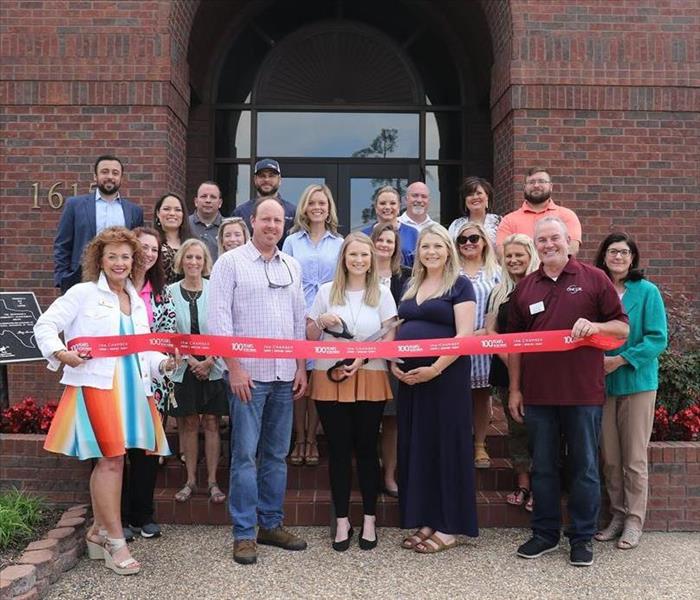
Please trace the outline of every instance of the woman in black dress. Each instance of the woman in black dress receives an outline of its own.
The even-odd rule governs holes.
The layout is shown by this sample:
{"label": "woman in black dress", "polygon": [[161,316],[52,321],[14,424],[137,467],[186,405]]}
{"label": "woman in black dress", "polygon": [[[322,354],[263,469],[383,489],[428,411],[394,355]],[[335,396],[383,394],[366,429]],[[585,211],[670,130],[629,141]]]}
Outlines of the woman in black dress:
{"label": "woman in black dress", "polygon": [[[404,540],[402,546],[420,553],[435,553],[457,546],[456,534],[477,537],[475,482],[472,437],[472,404],[470,396],[470,358],[466,356],[441,356],[437,357],[407,358],[401,366],[392,363],[392,371],[399,380],[398,413],[399,501],[402,528],[419,528]],[[459,273],[459,259],[448,233],[442,226],[435,224],[425,228],[420,233],[412,276],[399,308],[399,317],[404,320],[396,337],[400,340],[463,337],[472,335],[475,315],[475,296],[471,283]]]}
{"label": "woman in black dress", "polygon": [[[377,267],[380,283],[388,287],[397,306],[403,293],[404,285],[411,275],[411,269],[401,265],[401,243],[399,234],[390,223],[375,226],[370,237],[376,249]],[[387,402],[385,406],[381,432],[381,455],[384,474],[383,491],[388,496],[398,498],[398,485],[396,481],[397,461],[397,447],[396,400],[398,388],[398,380],[393,376],[389,379],[393,395],[393,399]]]}

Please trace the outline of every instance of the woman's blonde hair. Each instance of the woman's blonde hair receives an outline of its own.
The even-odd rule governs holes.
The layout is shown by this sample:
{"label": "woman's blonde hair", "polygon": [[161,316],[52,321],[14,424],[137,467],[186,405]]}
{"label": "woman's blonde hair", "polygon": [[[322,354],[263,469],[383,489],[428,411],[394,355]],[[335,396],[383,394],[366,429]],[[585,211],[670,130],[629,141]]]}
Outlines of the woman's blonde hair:
{"label": "woman's blonde hair", "polygon": [[401,194],[398,189],[390,185],[385,185],[375,190],[373,196],[372,200],[372,204],[376,205],[378,201],[379,196],[384,193],[390,193],[394,194],[397,198],[400,206],[401,200]]}
{"label": "woman's blonde hair", "polygon": [[482,264],[486,273],[489,278],[498,272],[499,268],[498,260],[494,249],[483,226],[480,223],[468,221],[458,230],[454,243],[461,261],[461,256],[456,239],[466,230],[471,229],[475,229],[484,242],[484,247],[482,251]]}
{"label": "woman's blonde hair", "polygon": [[230,217],[224,219],[221,221],[217,235],[217,243],[219,256],[225,252],[223,244],[223,237],[226,227],[237,224],[241,227],[246,244],[250,240],[250,234],[248,228],[244,219],[240,217]]}
{"label": "woman's blonde hair", "polygon": [[142,246],[136,234],[124,227],[114,226],[104,229],[92,239],[85,249],[81,260],[82,272],[82,280],[86,282],[97,282],[102,270],[101,264],[105,246],[109,244],[127,244],[132,250],[132,264],[130,276],[134,273],[141,273],[145,271],[145,260]]}
{"label": "woman's blonde hair", "polygon": [[381,225],[375,225],[371,233],[370,238],[375,245],[376,250],[376,243],[379,238],[384,232],[389,231],[393,233],[395,241],[394,251],[390,260],[390,265],[391,273],[397,276],[401,274],[401,261],[402,257],[400,245],[401,244],[399,232],[395,230],[392,224],[388,223]]}
{"label": "woman's blonde hair", "polygon": [[365,289],[363,297],[363,302],[369,306],[378,306],[380,299],[379,277],[377,272],[375,248],[371,240],[366,234],[359,232],[352,232],[345,239],[341,247],[339,254],[339,261],[335,273],[331,289],[329,301],[334,305],[345,305],[345,295],[347,284],[347,270],[345,254],[349,245],[354,242],[359,242],[367,245],[370,250],[371,260],[370,267],[365,277]]}
{"label": "woman's blonde hair", "polygon": [[205,277],[211,273],[213,263],[211,255],[205,243],[196,238],[190,238],[181,245],[174,257],[173,269],[176,274],[183,274],[182,265],[183,258],[192,246],[198,245],[203,249],[204,263],[202,272],[202,276]]}
{"label": "woman's blonde hair", "polygon": [[319,192],[323,193],[327,198],[329,206],[329,213],[325,223],[325,228],[334,235],[338,235],[338,219],[336,206],[330,188],[323,184],[313,184],[306,187],[301,196],[298,203],[295,215],[294,224],[290,232],[305,231],[310,234],[310,223],[306,211],[311,197],[314,193]]}
{"label": "woman's blonde hair", "polygon": [[427,270],[420,260],[421,245],[425,237],[432,234],[440,238],[445,246],[447,253],[447,257],[442,276],[442,285],[428,298],[438,298],[449,292],[460,275],[460,264],[456,249],[447,230],[439,224],[435,223],[423,228],[419,234],[416,249],[416,255],[413,266],[412,274],[402,300],[414,298],[427,275]]}
{"label": "woman's blonde hair", "polygon": [[508,271],[505,262],[506,247],[510,245],[518,245],[523,247],[529,256],[529,263],[525,271],[525,275],[532,273],[539,267],[540,261],[535,248],[533,240],[527,235],[520,233],[509,235],[503,242],[503,255],[501,259],[502,275],[501,282],[495,286],[490,295],[487,308],[487,313],[491,313],[497,311],[500,306],[510,295],[515,287],[516,283]]}

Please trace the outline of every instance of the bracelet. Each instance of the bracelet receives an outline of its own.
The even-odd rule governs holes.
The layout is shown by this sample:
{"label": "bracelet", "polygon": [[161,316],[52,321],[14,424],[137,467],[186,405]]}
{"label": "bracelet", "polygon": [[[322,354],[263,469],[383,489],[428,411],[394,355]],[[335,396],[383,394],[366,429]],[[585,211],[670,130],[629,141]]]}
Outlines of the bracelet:
{"label": "bracelet", "polygon": [[436,372],[438,376],[442,374],[442,371],[439,370],[435,365],[436,364],[431,364],[430,367]]}
{"label": "bracelet", "polygon": [[62,353],[67,351],[65,349],[61,349],[54,352],[53,353],[54,358],[55,358],[60,361],[59,355]]}

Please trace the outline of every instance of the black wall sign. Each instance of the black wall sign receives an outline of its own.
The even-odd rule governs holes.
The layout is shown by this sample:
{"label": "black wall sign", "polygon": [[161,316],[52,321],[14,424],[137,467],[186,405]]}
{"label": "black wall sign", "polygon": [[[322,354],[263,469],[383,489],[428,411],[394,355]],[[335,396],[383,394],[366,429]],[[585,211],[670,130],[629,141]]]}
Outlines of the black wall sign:
{"label": "black wall sign", "polygon": [[41,314],[41,310],[33,292],[0,292],[0,364],[39,360],[44,360],[36,344],[33,328],[38,318]]}

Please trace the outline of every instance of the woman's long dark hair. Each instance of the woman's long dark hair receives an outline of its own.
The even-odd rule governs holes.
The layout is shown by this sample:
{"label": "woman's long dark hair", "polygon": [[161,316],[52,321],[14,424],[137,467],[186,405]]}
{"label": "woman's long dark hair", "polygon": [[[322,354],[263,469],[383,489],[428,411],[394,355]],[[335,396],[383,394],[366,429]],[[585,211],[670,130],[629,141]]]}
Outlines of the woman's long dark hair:
{"label": "woman's long dark hair", "polygon": [[606,253],[610,245],[620,242],[626,243],[632,253],[632,260],[628,274],[623,281],[639,281],[645,277],[643,270],[638,268],[640,259],[638,247],[634,239],[626,233],[616,232],[608,235],[601,243],[597,251],[595,259],[595,266],[603,270],[608,276],[612,280],[611,274],[605,262]]}
{"label": "woman's long dark hair", "polygon": [[188,209],[182,198],[181,198],[176,194],[168,192],[159,198],[154,207],[153,220],[154,228],[158,231],[163,242],[166,240],[166,236],[158,217],[158,212],[166,198],[171,197],[177,199],[183,212],[183,219],[178,231],[181,244],[192,236],[189,226]]}
{"label": "woman's long dark hair", "polygon": [[385,231],[390,231],[394,234],[395,242],[395,247],[390,262],[390,267],[392,274],[397,276],[401,275],[401,250],[400,245],[401,243],[399,234],[390,223],[388,223],[381,225],[376,225],[373,229],[370,238],[374,244]]}
{"label": "woman's long dark hair", "polygon": [[158,254],[156,262],[145,274],[145,280],[150,282],[154,295],[161,295],[166,284],[166,280],[162,258],[162,236],[156,229],[143,226],[134,229],[133,231],[136,236],[145,235],[153,236],[157,240]]}

